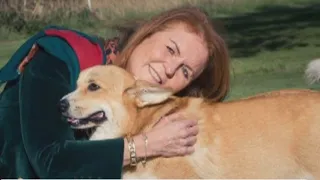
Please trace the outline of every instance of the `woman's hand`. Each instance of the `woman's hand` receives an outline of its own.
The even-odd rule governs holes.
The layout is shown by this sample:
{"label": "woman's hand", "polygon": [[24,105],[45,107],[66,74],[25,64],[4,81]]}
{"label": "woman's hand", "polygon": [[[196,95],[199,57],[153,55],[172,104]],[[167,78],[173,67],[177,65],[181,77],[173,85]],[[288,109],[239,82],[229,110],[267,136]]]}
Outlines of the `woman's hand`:
{"label": "woman's hand", "polygon": [[[187,155],[193,153],[195,149],[194,146],[197,140],[198,128],[197,120],[188,118],[182,113],[177,113],[161,118],[159,121],[150,131],[145,134],[148,138],[147,151],[146,151],[144,139],[142,134],[139,134],[133,137],[136,149],[136,158],[141,159],[147,157],[159,156],[166,157],[182,156]],[[129,165],[130,161],[130,156],[128,147],[128,143],[126,140],[124,146],[124,157],[123,166]]]}
{"label": "woman's hand", "polygon": [[187,155],[193,153],[195,149],[194,146],[197,140],[198,128],[197,124],[197,120],[193,119],[189,119],[185,117],[182,113],[175,113],[168,116],[161,118],[159,122],[154,126],[151,131],[147,133],[149,141],[148,150],[150,150],[153,155],[166,157],[181,156]]}

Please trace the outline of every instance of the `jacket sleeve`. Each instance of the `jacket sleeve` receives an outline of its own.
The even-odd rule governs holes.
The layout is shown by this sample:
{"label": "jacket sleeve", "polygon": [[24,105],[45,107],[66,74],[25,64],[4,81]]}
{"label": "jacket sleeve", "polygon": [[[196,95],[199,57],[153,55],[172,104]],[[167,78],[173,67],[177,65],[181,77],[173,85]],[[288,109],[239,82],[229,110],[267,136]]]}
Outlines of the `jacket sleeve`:
{"label": "jacket sleeve", "polygon": [[121,178],[124,145],[123,138],[109,140],[93,141],[79,141],[75,140],[73,132],[65,120],[63,120],[59,111],[57,105],[61,97],[70,92],[69,72],[66,64],[62,61],[50,55],[42,50],[35,54],[32,60],[26,67],[21,77],[20,84],[21,129],[24,146],[30,162],[39,178],[110,178],[115,179]]}

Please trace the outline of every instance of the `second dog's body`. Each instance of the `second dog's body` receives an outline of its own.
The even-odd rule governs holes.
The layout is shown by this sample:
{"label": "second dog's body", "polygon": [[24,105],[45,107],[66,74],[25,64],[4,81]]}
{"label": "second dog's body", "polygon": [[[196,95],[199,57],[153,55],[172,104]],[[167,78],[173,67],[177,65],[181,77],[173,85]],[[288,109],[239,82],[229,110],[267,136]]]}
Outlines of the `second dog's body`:
{"label": "second dog's body", "polygon": [[[261,95],[231,102],[220,103],[210,102],[200,98],[182,98],[172,97],[170,91],[137,81],[125,71],[113,66],[98,66],[85,71],[80,76],[77,90],[62,99],[70,101],[70,107],[66,114],[72,117],[73,126],[77,128],[98,127],[91,140],[120,137],[129,134],[135,134],[149,130],[158,119],[169,112],[176,111],[181,111],[191,116],[198,116],[200,130],[195,152],[189,156],[170,158],[155,158],[148,161],[146,167],[140,165],[135,169],[125,169],[123,178],[267,178],[297,178],[320,179],[320,93],[311,91],[283,91],[269,95]],[[85,120],[89,123],[78,123]],[[118,79],[112,79],[113,74]]]}

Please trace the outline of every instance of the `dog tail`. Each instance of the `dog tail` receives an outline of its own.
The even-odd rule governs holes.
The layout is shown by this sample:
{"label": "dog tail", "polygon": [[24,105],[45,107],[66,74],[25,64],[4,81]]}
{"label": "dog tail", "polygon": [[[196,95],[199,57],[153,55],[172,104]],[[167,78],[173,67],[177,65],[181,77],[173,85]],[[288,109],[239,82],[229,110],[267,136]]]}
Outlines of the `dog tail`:
{"label": "dog tail", "polygon": [[307,67],[305,71],[305,76],[307,83],[311,85],[311,84],[318,83],[320,82],[320,59],[315,59],[308,63]]}

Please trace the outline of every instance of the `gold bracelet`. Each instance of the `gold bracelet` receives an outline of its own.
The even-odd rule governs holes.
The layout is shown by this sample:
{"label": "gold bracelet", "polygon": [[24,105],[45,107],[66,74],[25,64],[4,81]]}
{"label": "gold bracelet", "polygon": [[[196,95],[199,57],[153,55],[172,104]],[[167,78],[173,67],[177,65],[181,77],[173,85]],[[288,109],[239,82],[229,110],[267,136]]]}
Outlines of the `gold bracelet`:
{"label": "gold bracelet", "polygon": [[148,142],[148,138],[145,133],[142,133],[143,139],[144,137],[145,147],[145,156],[143,160],[142,161],[143,166],[145,166],[147,161],[147,150]]}
{"label": "gold bracelet", "polygon": [[136,166],[137,164],[136,150],[133,138],[130,137],[132,136],[127,136],[128,148],[129,148],[130,160],[130,165],[132,166]]}

